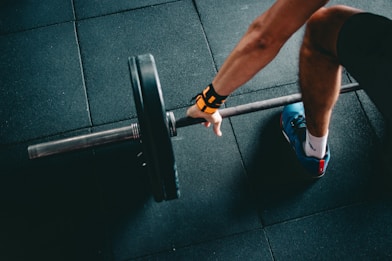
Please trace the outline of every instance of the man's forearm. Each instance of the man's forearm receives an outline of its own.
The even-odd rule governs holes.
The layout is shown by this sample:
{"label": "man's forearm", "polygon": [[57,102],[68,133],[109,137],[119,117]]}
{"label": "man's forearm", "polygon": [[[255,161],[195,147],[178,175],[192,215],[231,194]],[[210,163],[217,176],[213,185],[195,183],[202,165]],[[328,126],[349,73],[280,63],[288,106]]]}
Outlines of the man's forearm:
{"label": "man's forearm", "polygon": [[257,37],[254,32],[248,32],[241,40],[225,61],[213,81],[213,84],[217,93],[227,96],[251,79],[256,74],[270,62],[272,61],[279,51],[282,44],[268,45],[268,42],[262,43],[263,40],[257,40],[253,38]]}
{"label": "man's forearm", "polygon": [[314,0],[310,1],[296,0],[279,0],[263,14],[254,20],[246,33],[225,61],[213,81],[215,91],[221,95],[229,95],[239,87],[247,82],[270,62],[274,59],[283,45],[307,20],[314,12],[325,4],[328,0]]}

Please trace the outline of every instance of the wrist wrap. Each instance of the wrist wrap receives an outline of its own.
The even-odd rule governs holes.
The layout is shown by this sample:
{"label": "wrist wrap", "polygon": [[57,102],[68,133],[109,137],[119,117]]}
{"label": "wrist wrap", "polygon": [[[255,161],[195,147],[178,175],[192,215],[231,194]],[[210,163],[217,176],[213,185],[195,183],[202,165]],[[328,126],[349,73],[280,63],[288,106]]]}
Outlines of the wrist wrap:
{"label": "wrist wrap", "polygon": [[197,95],[192,99],[196,99],[196,104],[199,109],[203,112],[210,114],[211,114],[215,113],[218,109],[225,101],[225,99],[229,96],[222,96],[216,93],[213,87],[212,83],[199,94]]}

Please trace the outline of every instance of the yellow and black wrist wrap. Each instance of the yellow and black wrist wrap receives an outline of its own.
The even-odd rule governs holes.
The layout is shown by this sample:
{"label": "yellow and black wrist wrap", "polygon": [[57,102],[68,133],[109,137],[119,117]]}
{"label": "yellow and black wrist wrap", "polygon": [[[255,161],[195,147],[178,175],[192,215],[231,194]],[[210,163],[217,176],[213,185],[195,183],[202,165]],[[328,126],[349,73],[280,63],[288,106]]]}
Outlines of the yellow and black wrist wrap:
{"label": "yellow and black wrist wrap", "polygon": [[212,83],[206,87],[201,93],[195,96],[196,102],[197,107],[203,112],[210,114],[212,114],[216,112],[225,101],[227,97],[228,96],[222,96],[216,93],[213,87]]}

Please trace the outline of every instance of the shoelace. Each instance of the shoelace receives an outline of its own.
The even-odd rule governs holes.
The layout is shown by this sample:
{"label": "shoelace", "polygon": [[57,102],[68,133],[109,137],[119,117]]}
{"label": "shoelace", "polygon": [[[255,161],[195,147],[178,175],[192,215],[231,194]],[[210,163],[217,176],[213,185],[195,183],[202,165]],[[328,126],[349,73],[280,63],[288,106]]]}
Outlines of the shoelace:
{"label": "shoelace", "polygon": [[291,126],[295,128],[296,129],[306,128],[306,120],[304,116],[302,115],[300,115],[294,118],[294,119],[290,121]]}
{"label": "shoelace", "polygon": [[291,126],[294,128],[294,131],[299,139],[299,140],[303,141],[305,138],[306,124],[306,120],[304,116],[303,115],[299,115],[290,121]]}

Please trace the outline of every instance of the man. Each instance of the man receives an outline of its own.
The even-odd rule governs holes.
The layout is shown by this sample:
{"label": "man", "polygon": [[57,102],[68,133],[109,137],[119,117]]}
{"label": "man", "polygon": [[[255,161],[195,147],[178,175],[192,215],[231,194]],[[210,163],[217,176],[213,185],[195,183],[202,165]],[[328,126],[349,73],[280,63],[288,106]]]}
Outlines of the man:
{"label": "man", "polygon": [[303,103],[292,104],[284,108],[281,121],[283,133],[293,147],[300,162],[310,175],[316,179],[324,174],[330,158],[330,154],[327,144],[328,130],[333,106],[338,98],[341,81],[341,65],[345,66],[348,71],[354,76],[388,121],[392,119],[391,111],[388,107],[388,101],[390,97],[392,60],[391,56],[392,36],[392,20],[345,6],[335,6],[328,8],[323,7],[327,1],[277,0],[274,5],[252,23],[246,33],[224,63],[213,81],[196,99],[196,104],[189,108],[187,112],[188,116],[198,118],[202,117],[207,120],[206,126],[213,125],[214,131],[218,136],[222,135],[220,128],[222,119],[217,109],[225,101],[226,97],[250,79],[273,59],[290,36],[307,21],[307,26],[300,52],[300,86],[303,98]]}

